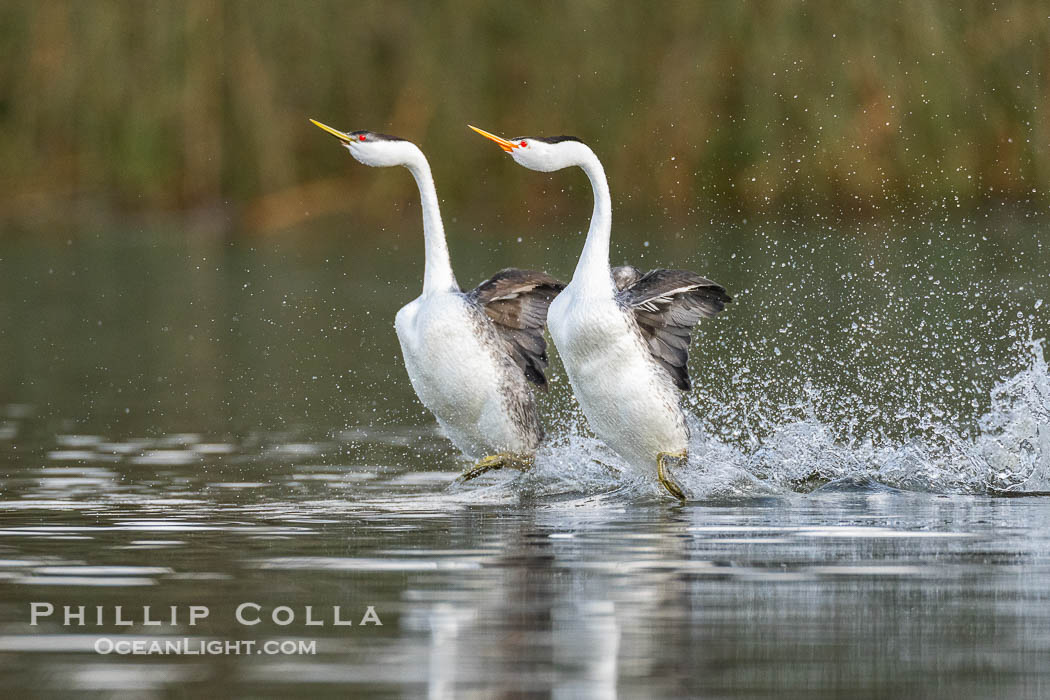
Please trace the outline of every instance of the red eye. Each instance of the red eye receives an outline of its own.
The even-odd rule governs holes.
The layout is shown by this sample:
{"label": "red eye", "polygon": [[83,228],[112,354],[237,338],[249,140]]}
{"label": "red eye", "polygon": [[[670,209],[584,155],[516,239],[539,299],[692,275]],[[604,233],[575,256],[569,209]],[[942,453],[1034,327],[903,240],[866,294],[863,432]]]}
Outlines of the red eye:
{"label": "red eye", "polygon": [[523,140],[523,141],[520,142],[520,147],[525,147],[527,146],[527,142]]}
{"label": "red eye", "polygon": [[362,134],[363,135],[359,135],[358,139],[363,142],[364,141],[366,140],[366,136]]}

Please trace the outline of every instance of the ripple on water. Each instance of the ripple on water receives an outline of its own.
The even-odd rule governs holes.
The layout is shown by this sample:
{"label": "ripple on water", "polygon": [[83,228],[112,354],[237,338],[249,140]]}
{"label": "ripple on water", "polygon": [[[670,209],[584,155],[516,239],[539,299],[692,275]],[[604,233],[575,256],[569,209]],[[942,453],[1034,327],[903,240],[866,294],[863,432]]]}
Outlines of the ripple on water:
{"label": "ripple on water", "polygon": [[178,466],[198,463],[202,460],[202,456],[194,450],[170,449],[158,449],[156,450],[148,450],[130,460],[132,464],[147,466]]}
{"label": "ripple on water", "polygon": [[340,441],[351,443],[375,443],[398,447],[426,447],[427,443],[442,439],[436,426],[411,427],[407,426],[388,427],[376,426],[361,426],[340,431],[336,436]]}
{"label": "ripple on water", "polygon": [[895,539],[908,538],[912,539],[947,538],[969,538],[975,536],[967,532],[951,531],[909,530],[900,530],[878,527],[843,526],[841,527],[799,528],[796,532],[797,536],[804,537],[863,539]]}
{"label": "ripple on water", "polygon": [[167,567],[145,566],[128,566],[62,565],[48,565],[34,568],[32,573],[40,575],[65,576],[96,576],[105,577],[114,576],[118,577],[127,576],[158,576],[172,573],[173,569]]}
{"label": "ripple on water", "polygon": [[93,435],[60,434],[55,436],[55,441],[58,446],[66,448],[93,448],[102,443],[103,436]]}
{"label": "ripple on water", "polygon": [[14,578],[9,583],[24,585],[48,586],[113,587],[129,587],[152,586],[157,585],[157,579],[145,577],[126,577],[108,576],[104,577],[88,576],[48,576],[28,575]]}
{"label": "ripple on water", "polygon": [[103,442],[98,444],[95,449],[100,453],[109,453],[117,455],[127,455],[138,454],[154,445],[152,440],[141,439],[121,442]]}
{"label": "ripple on water", "polygon": [[116,462],[120,460],[120,456],[102,453],[92,450],[70,449],[56,450],[49,451],[46,455],[47,459],[51,461],[84,461],[107,462]]}
{"label": "ripple on water", "polygon": [[98,638],[98,634],[69,634],[49,633],[51,634],[0,635],[0,651],[7,652],[79,653],[88,653],[95,654],[95,644]]}
{"label": "ripple on water", "polygon": [[125,545],[120,546],[121,549],[135,549],[139,550],[158,549],[165,549],[175,547],[183,546],[187,544],[184,540],[134,540]]}
{"label": "ripple on water", "polygon": [[250,561],[249,565],[262,569],[293,570],[328,570],[372,572],[395,571],[444,571],[471,570],[481,568],[480,560],[467,558],[455,559],[388,558],[294,557],[282,557]]}
{"label": "ripple on water", "polygon": [[237,446],[232,443],[204,443],[195,445],[191,448],[196,452],[203,455],[227,455],[237,452]]}
{"label": "ripple on water", "polygon": [[210,482],[208,485],[209,488],[216,488],[238,490],[262,488],[272,486],[272,484],[264,482]]}
{"label": "ripple on water", "polygon": [[163,688],[174,684],[188,681],[207,673],[207,667],[202,664],[179,664],[150,662],[133,665],[97,662],[89,664],[71,664],[59,673],[65,677],[63,684],[68,687],[86,691],[145,691]]}

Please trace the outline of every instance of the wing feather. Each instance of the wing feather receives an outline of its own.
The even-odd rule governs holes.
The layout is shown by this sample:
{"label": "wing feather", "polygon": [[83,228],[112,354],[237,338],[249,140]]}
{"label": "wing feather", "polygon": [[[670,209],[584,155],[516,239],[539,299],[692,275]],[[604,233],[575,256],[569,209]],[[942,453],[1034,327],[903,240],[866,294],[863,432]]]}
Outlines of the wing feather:
{"label": "wing feather", "polygon": [[701,318],[711,318],[721,312],[732,299],[721,285],[689,271],[659,269],[648,272],[620,289],[617,297],[621,304],[633,311],[635,319],[653,357],[669,374],[680,389],[688,391],[691,387],[687,366],[691,333]]}
{"label": "wing feather", "polygon": [[499,272],[470,292],[469,296],[479,304],[505,342],[515,363],[520,367],[528,380],[542,389],[546,388],[545,369],[548,363],[545,339],[543,335],[549,304],[566,285],[546,273],[509,268]]}

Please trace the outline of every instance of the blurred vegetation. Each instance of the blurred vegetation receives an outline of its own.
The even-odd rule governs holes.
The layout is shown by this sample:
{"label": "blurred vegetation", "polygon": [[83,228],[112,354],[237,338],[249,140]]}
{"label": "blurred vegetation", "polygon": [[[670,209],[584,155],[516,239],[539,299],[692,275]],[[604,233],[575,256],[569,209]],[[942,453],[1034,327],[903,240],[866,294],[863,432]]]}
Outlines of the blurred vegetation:
{"label": "blurred vegetation", "polygon": [[189,217],[224,231],[248,233],[286,230],[336,212],[381,227],[415,215],[411,178],[382,177],[352,161],[306,120],[312,116],[345,130],[364,128],[393,133],[420,143],[432,161],[447,215],[478,226],[497,221],[517,224],[561,210],[590,212],[582,176],[544,176],[515,167],[496,149],[465,129],[468,122],[508,135],[575,134],[591,144],[607,166],[620,218],[654,216],[697,222],[712,212],[880,216],[911,206],[973,206],[1000,201],[1045,208],[1050,187],[1050,8],[1044,0],[929,2],[572,2],[486,3],[475,0],[439,2],[107,1],[7,0],[0,5],[0,232],[43,228],[99,211]]}

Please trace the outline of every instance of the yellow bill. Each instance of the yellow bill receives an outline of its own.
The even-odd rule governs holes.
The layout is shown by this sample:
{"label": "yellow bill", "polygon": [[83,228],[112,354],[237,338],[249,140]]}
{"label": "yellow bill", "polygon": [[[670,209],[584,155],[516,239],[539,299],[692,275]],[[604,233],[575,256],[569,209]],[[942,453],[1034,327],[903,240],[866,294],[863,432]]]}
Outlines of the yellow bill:
{"label": "yellow bill", "polygon": [[334,136],[344,143],[351,143],[353,139],[347,134],[339,131],[320,122],[310,118],[312,124]]}
{"label": "yellow bill", "polygon": [[520,146],[507,140],[478,128],[468,124],[469,128],[484,137],[496,143],[506,152],[511,152]]}

